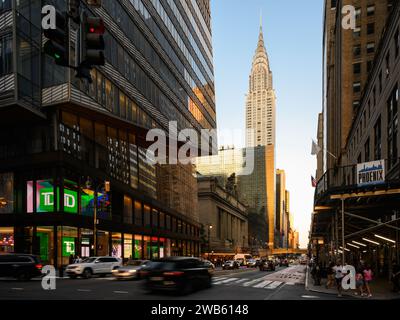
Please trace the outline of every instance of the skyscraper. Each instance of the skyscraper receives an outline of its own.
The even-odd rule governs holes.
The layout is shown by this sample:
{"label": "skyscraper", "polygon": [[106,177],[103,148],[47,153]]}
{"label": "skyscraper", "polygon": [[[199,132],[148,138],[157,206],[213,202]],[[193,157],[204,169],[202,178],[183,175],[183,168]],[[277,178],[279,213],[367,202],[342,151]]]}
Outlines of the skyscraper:
{"label": "skyscraper", "polygon": [[275,145],[275,133],[276,121],[275,108],[276,98],[273,86],[273,79],[272,72],[270,68],[269,59],[265,47],[262,27],[260,27],[260,31],[258,43],[255,55],[253,59],[252,68],[249,83],[249,90],[246,101],[246,129],[248,130],[246,142],[248,147]]}
{"label": "skyscraper", "polygon": [[265,148],[265,174],[263,175],[265,190],[266,194],[262,197],[266,199],[265,214],[266,220],[268,227],[268,238],[267,242],[269,248],[273,248],[274,244],[275,216],[275,210],[276,196],[275,191],[276,187],[275,182],[275,154],[276,132],[276,97],[273,85],[273,75],[270,67],[269,58],[265,46],[262,25],[260,23],[260,30],[256,52],[253,59],[251,73],[249,79],[249,91],[246,98],[246,144],[248,148],[252,148],[261,146]]}

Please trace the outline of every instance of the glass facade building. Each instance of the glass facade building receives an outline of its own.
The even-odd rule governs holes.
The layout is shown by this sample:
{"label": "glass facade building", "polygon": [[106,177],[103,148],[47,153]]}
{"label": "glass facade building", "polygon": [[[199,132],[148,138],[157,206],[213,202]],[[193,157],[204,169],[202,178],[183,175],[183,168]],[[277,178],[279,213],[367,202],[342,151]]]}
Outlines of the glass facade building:
{"label": "glass facade building", "polygon": [[[199,256],[200,225],[193,213],[167,206],[158,196],[160,183],[157,167],[145,154],[149,144],[145,138],[148,131],[153,128],[168,130],[169,122],[176,121],[178,128],[212,129],[216,127],[215,102],[209,0],[131,0],[103,1],[101,8],[91,8],[82,0],[82,10],[103,18],[105,23],[105,65],[92,70],[92,84],[77,79],[73,70],[58,66],[42,51],[41,8],[43,4],[51,4],[61,11],[67,10],[67,0],[44,1],[6,0],[0,3],[0,252],[22,252],[38,254],[44,262],[60,267],[68,263],[69,256],[74,254],[84,257],[92,255],[97,246],[97,255],[111,255],[123,258],[156,258],[173,255]],[[74,66],[78,27],[73,21],[69,21],[70,35],[70,64]],[[94,237],[94,212],[97,207],[97,237]],[[105,192],[104,180],[111,181],[111,191]]]}

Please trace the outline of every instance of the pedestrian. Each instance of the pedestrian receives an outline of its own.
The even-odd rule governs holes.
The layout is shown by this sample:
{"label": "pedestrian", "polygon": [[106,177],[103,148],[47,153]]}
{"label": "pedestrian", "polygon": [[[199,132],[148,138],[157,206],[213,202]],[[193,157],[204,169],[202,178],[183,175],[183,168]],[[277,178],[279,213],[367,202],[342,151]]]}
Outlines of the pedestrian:
{"label": "pedestrian", "polygon": [[333,262],[330,262],[327,269],[327,279],[326,288],[329,289],[334,285],[335,277],[334,271],[333,269],[335,265]]}
{"label": "pedestrian", "polygon": [[392,267],[392,278],[393,288],[393,292],[398,293],[400,290],[400,266],[395,262],[393,262]]}
{"label": "pedestrian", "polygon": [[364,281],[365,288],[368,294],[368,297],[371,298],[372,296],[370,285],[372,281],[373,277],[373,273],[369,265],[367,265],[363,271]]}
{"label": "pedestrian", "polygon": [[333,269],[335,274],[335,279],[338,292],[338,297],[342,297],[342,281],[344,276],[343,271],[343,266],[340,261],[338,261]]}
{"label": "pedestrian", "polygon": [[364,291],[363,289],[364,285],[364,278],[363,274],[362,269],[358,269],[356,272],[356,286],[357,292],[356,290],[355,295],[365,296]]}

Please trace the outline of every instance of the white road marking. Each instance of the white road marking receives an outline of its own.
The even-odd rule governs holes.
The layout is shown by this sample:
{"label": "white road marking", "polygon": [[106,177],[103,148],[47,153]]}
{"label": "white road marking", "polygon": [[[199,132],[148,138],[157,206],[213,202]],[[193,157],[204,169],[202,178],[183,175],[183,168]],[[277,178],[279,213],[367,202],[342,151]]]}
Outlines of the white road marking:
{"label": "white road marking", "polygon": [[260,282],[264,280],[264,276],[263,278],[254,279],[254,280],[244,283],[243,286],[246,287],[253,285]]}
{"label": "white road marking", "polygon": [[311,299],[321,299],[319,297],[315,296],[303,295],[302,298]]}
{"label": "white road marking", "polygon": [[272,281],[270,281],[266,280],[262,282],[257,285],[253,286],[255,288],[263,288],[272,283]]}
{"label": "white road marking", "polygon": [[129,292],[123,291],[114,291],[115,294],[129,294]]}
{"label": "white road marking", "polygon": [[250,279],[244,278],[246,279],[240,279],[233,283],[236,284],[240,284],[249,280]]}
{"label": "white road marking", "polygon": [[225,284],[238,280],[238,278],[230,278],[228,279],[214,283],[214,284],[218,285],[221,284]]}
{"label": "white road marking", "polygon": [[227,279],[226,277],[215,277],[217,278],[213,278],[213,282],[217,282]]}
{"label": "white road marking", "polygon": [[272,290],[275,289],[280,286],[283,282],[277,281],[276,281],[272,283],[267,286],[264,287],[264,289],[268,289]]}
{"label": "white road marking", "polygon": [[87,289],[77,289],[78,292],[90,292],[93,290]]}

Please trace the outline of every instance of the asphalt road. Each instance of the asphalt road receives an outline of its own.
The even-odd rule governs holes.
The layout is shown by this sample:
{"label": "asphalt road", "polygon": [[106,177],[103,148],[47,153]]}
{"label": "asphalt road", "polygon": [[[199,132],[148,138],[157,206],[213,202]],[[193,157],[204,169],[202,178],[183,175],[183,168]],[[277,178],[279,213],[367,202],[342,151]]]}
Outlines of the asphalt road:
{"label": "asphalt road", "polygon": [[42,289],[40,278],[27,282],[20,282],[6,279],[0,280],[0,300],[213,300],[217,301],[228,300],[238,300],[242,301],[251,300],[334,300],[339,299],[332,295],[328,295],[312,293],[306,290],[304,285],[305,277],[305,268],[301,266],[294,266],[287,268],[279,268],[274,272],[262,272],[257,269],[243,270],[237,272],[217,271],[214,276],[212,288],[196,292],[186,296],[179,296],[168,293],[147,294],[143,289],[143,281],[117,281],[111,277],[101,278],[93,278],[88,280],[80,279],[56,279],[56,290],[47,291]]}

